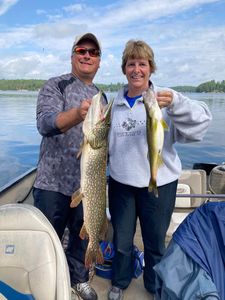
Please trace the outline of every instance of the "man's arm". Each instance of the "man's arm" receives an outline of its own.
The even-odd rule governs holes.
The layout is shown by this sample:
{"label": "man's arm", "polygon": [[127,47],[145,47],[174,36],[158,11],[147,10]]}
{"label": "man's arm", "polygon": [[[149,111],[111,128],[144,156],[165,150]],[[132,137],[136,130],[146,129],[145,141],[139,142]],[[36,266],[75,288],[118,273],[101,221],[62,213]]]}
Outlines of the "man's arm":
{"label": "man's arm", "polygon": [[73,108],[67,111],[63,112],[61,112],[57,115],[55,125],[56,123],[56,127],[63,133],[70,129],[72,127],[78,124],[82,121],[84,120],[91,103],[91,100],[87,99],[82,101],[80,106],[77,108]]}

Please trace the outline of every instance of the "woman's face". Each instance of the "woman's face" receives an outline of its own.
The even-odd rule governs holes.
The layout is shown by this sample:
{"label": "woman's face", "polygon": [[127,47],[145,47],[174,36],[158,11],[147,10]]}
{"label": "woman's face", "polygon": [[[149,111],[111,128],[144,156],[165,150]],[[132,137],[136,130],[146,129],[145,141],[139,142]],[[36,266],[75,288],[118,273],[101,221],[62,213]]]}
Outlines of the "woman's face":
{"label": "woman's face", "polygon": [[125,74],[127,78],[129,88],[138,89],[142,92],[148,88],[149,78],[151,74],[151,70],[149,62],[147,59],[128,59],[126,64],[125,67]]}

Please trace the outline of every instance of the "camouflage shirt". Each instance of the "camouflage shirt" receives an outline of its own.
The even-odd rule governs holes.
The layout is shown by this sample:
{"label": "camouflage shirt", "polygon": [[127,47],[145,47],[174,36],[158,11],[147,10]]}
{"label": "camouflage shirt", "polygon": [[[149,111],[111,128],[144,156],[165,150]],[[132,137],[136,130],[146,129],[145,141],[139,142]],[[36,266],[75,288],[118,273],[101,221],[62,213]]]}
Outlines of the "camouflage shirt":
{"label": "camouflage shirt", "polygon": [[57,115],[61,112],[80,106],[81,101],[85,99],[91,99],[98,91],[97,87],[93,84],[91,85],[87,85],[71,74],[66,74],[58,77],[52,78],[47,81],[39,92],[37,104],[37,126],[39,133],[43,136],[40,147],[40,154],[37,171],[37,175],[34,186],[41,189],[59,192],[70,197],[73,192],[79,188],[80,184],[80,160],[76,158],[78,152],[83,138],[82,127],[82,122],[62,134],[55,124]]}

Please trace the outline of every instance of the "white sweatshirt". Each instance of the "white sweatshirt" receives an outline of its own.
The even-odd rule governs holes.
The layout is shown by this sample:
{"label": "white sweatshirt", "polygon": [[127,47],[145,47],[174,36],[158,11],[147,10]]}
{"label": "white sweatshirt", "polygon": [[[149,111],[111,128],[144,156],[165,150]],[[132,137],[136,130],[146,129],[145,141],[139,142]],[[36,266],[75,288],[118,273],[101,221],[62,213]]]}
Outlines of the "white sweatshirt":
{"label": "white sweatshirt", "polygon": [[[146,113],[142,98],[137,99],[133,107],[131,108],[124,97],[124,93],[129,88],[125,85],[118,93],[114,101],[112,111],[111,128],[109,134],[109,173],[112,178],[121,183],[137,187],[148,187],[150,176],[150,170],[148,158],[148,149],[146,135]],[[172,91],[173,95],[173,102],[168,108],[162,108],[163,117],[168,125],[169,130],[164,132],[164,144],[162,153],[162,157],[164,164],[158,169],[157,180],[157,187],[171,182],[179,178],[182,169],[181,162],[174,146],[175,142],[186,143],[197,141],[201,141],[205,134],[209,125],[211,118],[211,114],[207,106],[204,102],[191,100],[183,95],[171,89],[167,88],[158,87],[152,84],[152,89],[156,92],[164,89]]]}

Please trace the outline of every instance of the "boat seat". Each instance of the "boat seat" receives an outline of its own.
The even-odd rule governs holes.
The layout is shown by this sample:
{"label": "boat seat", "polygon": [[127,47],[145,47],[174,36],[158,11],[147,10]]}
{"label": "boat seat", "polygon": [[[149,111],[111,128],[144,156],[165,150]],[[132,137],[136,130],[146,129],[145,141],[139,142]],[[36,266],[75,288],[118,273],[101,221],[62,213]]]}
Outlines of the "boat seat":
{"label": "boat seat", "polygon": [[[186,169],[182,171],[181,175],[178,180],[177,194],[184,194],[188,195],[195,194],[207,194],[207,174],[205,170],[197,169]],[[166,243],[168,244],[173,234],[178,227],[188,215],[192,211],[204,203],[207,200],[204,198],[190,197],[185,198],[183,197],[177,197],[176,199],[174,211],[171,217],[171,221],[166,235]]]}
{"label": "boat seat", "polygon": [[[206,194],[207,192],[207,175],[205,170],[189,169],[191,170],[187,169],[182,171],[181,175],[178,180],[178,189],[177,193],[178,193],[182,194],[182,189],[184,194]],[[206,198],[183,198],[181,197],[176,199],[176,208],[194,208],[198,207],[205,202]]]}
{"label": "boat seat", "polygon": [[60,241],[54,229],[48,220],[41,211],[31,205],[25,204],[7,204],[0,206],[0,299],[15,300],[71,300],[71,294],[69,272],[65,255]]}

